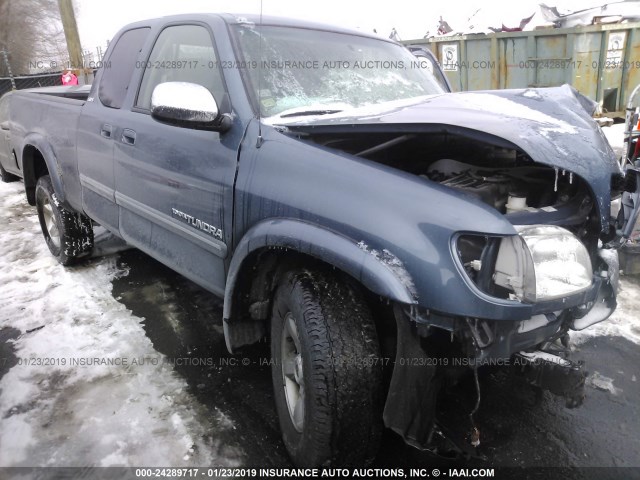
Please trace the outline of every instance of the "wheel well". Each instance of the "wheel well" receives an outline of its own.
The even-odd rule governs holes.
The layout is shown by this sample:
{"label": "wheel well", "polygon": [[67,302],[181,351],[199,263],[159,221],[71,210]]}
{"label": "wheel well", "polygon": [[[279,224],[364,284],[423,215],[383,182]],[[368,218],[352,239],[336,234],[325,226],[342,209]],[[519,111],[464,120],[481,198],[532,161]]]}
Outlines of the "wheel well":
{"label": "wheel well", "polygon": [[43,176],[49,174],[47,166],[42,153],[35,147],[31,145],[27,145],[24,149],[23,153],[22,162],[24,177],[24,181],[27,198],[27,200],[30,205],[35,206],[35,189],[38,179]]}
{"label": "wheel well", "polygon": [[273,295],[283,274],[294,268],[304,268],[314,270],[329,271],[354,288],[361,291],[373,315],[378,329],[388,332],[389,325],[395,333],[395,324],[392,307],[388,300],[366,289],[362,284],[345,272],[312,256],[291,250],[267,247],[251,253],[243,262],[232,297],[231,315],[230,324],[233,330],[232,344],[234,348],[260,341],[268,331],[271,312]]}

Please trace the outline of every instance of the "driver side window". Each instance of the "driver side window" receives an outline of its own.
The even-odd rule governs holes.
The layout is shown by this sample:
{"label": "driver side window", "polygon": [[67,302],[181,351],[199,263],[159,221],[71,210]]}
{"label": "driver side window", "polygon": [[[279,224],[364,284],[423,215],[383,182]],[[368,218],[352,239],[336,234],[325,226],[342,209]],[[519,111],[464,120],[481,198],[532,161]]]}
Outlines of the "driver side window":
{"label": "driver side window", "polygon": [[224,95],[224,85],[211,37],[207,29],[201,26],[193,25],[168,26],[159,36],[152,50],[147,63],[136,102],[136,106],[147,110],[151,110],[151,97],[154,89],[158,84],[166,82],[188,82],[201,85],[209,90],[220,105]]}

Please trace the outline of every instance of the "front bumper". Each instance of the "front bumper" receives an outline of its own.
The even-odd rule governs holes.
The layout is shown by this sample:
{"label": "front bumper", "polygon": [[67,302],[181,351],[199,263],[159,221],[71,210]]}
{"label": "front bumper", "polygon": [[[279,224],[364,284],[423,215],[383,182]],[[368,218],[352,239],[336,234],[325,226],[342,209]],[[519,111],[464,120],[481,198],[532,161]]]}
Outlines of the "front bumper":
{"label": "front bumper", "polygon": [[[571,330],[582,330],[594,324],[605,320],[614,312],[617,305],[616,298],[619,282],[619,263],[617,250],[601,248],[598,252],[598,260],[594,266],[594,273],[591,287],[579,293],[552,300],[533,303],[510,302],[517,305],[504,305],[504,314],[500,320],[434,314],[428,310],[414,309],[408,312],[409,318],[422,330],[434,327],[442,328],[462,337],[468,336],[473,347],[469,353],[480,359],[491,358],[510,358],[514,353],[531,348]],[[522,305],[528,307],[529,316],[525,317],[513,316],[518,320],[509,320],[509,313],[515,306],[520,314]]]}
{"label": "front bumper", "polygon": [[[396,304],[397,341],[396,358],[383,418],[386,426],[402,436],[406,443],[421,449],[433,450],[434,440],[441,439],[445,430],[436,420],[436,406],[440,389],[450,378],[484,365],[513,366],[530,384],[566,398],[568,406],[578,406],[583,400],[585,374],[581,365],[565,359],[561,362],[547,361],[531,361],[526,354],[562,340],[566,343],[566,335],[569,330],[580,330],[608,318],[615,309],[619,274],[616,251],[606,250],[601,256],[603,266],[596,274],[591,288],[575,296],[532,305],[532,315],[530,319],[511,321],[448,316],[415,307],[405,308]],[[430,350],[430,337],[434,335],[442,340],[436,350]],[[458,443],[459,450],[463,451],[466,447]]]}

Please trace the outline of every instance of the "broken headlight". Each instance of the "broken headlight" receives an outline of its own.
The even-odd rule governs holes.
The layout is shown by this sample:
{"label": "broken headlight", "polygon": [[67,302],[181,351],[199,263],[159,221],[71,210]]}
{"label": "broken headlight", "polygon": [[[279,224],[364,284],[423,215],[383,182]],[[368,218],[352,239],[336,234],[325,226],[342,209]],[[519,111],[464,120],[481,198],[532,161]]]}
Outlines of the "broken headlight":
{"label": "broken headlight", "polygon": [[590,258],[586,248],[571,232],[561,227],[544,225],[516,227],[520,235],[502,238],[496,261],[494,277],[495,284],[510,290],[517,299],[529,302],[551,300],[578,293],[587,289],[592,285],[592,267]]}

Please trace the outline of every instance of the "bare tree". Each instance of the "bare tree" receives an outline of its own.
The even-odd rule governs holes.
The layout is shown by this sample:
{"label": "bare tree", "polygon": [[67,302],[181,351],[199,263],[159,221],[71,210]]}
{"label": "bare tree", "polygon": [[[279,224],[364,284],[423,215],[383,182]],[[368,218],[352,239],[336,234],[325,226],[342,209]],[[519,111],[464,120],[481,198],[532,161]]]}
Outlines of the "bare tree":
{"label": "bare tree", "polygon": [[[0,0],[0,50],[8,51],[8,58],[14,75],[29,73],[35,70],[59,70],[68,59],[64,34],[59,13],[57,0]],[[6,66],[0,56],[0,76],[7,76]]]}

